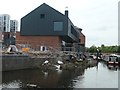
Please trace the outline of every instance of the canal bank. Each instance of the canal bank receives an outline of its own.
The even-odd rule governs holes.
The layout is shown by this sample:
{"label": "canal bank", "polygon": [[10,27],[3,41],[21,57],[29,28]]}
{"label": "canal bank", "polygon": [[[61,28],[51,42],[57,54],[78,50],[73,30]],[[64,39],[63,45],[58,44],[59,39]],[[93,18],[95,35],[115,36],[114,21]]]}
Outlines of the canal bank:
{"label": "canal bank", "polygon": [[1,61],[2,59],[2,71],[18,70],[23,69],[37,68],[46,69],[46,70],[51,69],[51,70],[53,69],[57,69],[59,67],[61,69],[66,69],[70,70],[68,69],[84,68],[95,66],[98,63],[94,60],[86,60],[88,59],[79,61],[77,59],[72,56],[72,58],[69,57],[72,55],[66,55],[63,53],[62,52],[62,57],[59,53],[58,55],[56,54],[55,53],[53,57],[53,53],[50,57],[49,53],[42,53],[42,56],[39,52],[40,55],[36,55],[38,56],[32,54],[32,56],[29,54],[30,55],[26,54],[8,54],[4,55],[4,54],[0,57],[2,57]]}
{"label": "canal bank", "polygon": [[45,60],[49,60],[52,61],[50,60],[54,61],[54,59],[50,58],[34,58],[30,57],[27,55],[2,55],[2,60],[1,58],[2,62],[2,71],[7,71],[16,70],[25,69],[36,68],[40,67]]}

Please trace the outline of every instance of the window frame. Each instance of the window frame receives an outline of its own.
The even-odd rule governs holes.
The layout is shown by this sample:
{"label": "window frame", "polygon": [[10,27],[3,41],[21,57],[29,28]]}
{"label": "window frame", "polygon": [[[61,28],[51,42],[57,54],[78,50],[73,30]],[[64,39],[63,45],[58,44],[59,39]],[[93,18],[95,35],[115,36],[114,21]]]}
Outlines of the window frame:
{"label": "window frame", "polygon": [[[63,21],[54,21],[53,24],[53,30],[55,31],[59,31],[57,32],[62,31],[63,31],[63,24],[64,26]],[[60,24],[60,25],[59,26],[59,24]]]}
{"label": "window frame", "polygon": [[43,19],[45,18],[45,14],[40,14],[40,18]]}

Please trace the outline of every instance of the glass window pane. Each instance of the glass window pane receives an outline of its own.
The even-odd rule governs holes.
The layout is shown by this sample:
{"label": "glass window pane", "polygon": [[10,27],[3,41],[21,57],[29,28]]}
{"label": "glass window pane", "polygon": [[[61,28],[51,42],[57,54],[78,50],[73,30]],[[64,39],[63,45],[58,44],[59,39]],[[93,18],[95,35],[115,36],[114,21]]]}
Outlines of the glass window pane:
{"label": "glass window pane", "polygon": [[45,17],[45,14],[41,14],[40,17],[42,19],[46,18]]}
{"label": "glass window pane", "polygon": [[63,29],[63,22],[54,22],[54,31],[62,31]]}

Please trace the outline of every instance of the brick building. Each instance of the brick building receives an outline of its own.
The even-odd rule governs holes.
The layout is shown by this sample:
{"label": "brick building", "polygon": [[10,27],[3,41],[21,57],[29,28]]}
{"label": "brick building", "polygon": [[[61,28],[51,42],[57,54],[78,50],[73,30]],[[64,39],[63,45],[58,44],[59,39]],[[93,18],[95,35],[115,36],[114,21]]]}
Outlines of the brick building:
{"label": "brick building", "polygon": [[16,32],[16,44],[23,44],[30,45],[30,46],[35,48],[36,47],[45,46],[49,48],[51,47],[53,48],[60,49],[64,47],[71,47],[75,46],[76,51],[80,46],[80,37],[81,31],[77,28],[74,25],[71,21],[68,16],[68,12],[69,11],[65,10],[65,14],[63,14],[46,4],[44,3],[26,15],[22,18],[21,19],[21,23],[20,32]]}
{"label": "brick building", "polygon": [[41,48],[39,47],[41,46],[45,46],[51,48],[49,47],[57,48],[57,49],[61,47],[61,38],[58,36],[22,36],[21,37],[20,32],[16,32],[16,36],[17,40],[16,39],[16,44],[25,44],[26,46],[29,45],[31,45],[29,46],[35,49]]}
{"label": "brick building", "polygon": [[85,36],[81,31],[80,36],[80,51],[84,53],[85,51],[85,43],[86,37]]}

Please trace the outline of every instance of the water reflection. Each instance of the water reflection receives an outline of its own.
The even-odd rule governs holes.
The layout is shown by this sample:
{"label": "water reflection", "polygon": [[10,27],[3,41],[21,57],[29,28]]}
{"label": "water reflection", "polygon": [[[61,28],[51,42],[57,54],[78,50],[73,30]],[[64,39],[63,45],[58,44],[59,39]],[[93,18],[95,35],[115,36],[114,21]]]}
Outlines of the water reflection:
{"label": "water reflection", "polygon": [[120,70],[120,68],[118,66],[108,65],[108,69],[111,70],[115,71]]}
{"label": "water reflection", "polygon": [[2,86],[3,88],[7,88],[5,87],[10,88],[19,88],[20,87],[22,82],[19,80],[16,81],[16,80],[13,81],[8,83],[4,83]]}
{"label": "water reflection", "polygon": [[46,72],[39,69],[35,69],[31,70],[21,70],[17,71],[3,72],[3,87],[9,87],[9,86],[14,88],[15,87],[21,88],[21,87],[25,88],[28,87],[32,87],[29,85],[37,85],[37,87],[44,88],[67,88],[71,87],[69,88],[73,87],[72,79],[77,76],[83,75],[84,71],[85,70],[76,70],[70,71],[66,70],[60,71],[61,70],[57,71],[50,71]]}
{"label": "water reflection", "polygon": [[118,67],[116,71],[116,69],[113,69],[112,71],[109,69],[108,69],[107,65],[102,62],[98,63],[98,66],[96,67],[86,69],[84,74],[84,78],[81,82],[81,78],[80,81],[78,76],[77,81],[75,84],[74,88],[118,88]]}
{"label": "water reflection", "polygon": [[[44,71],[39,69],[33,69],[21,70],[5,72],[1,73],[3,74],[3,87],[6,88],[29,88],[33,87],[42,88],[117,88],[118,86],[118,67],[117,70],[112,68],[112,69],[105,64],[101,62],[97,64],[97,66],[91,68],[83,69],[78,69],[69,71],[69,70],[48,71]],[[113,78],[115,79],[112,79]]]}

